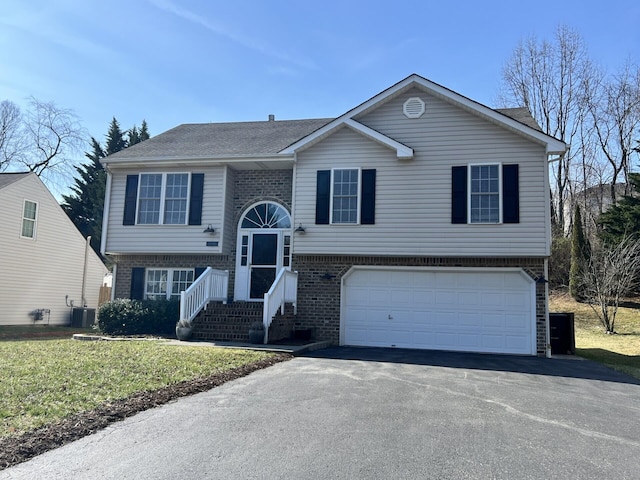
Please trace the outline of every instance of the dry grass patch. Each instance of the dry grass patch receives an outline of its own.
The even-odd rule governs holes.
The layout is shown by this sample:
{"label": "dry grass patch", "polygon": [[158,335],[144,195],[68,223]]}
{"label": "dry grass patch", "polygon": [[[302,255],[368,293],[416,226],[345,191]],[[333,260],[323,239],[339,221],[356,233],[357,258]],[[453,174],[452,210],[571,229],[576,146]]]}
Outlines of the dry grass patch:
{"label": "dry grass patch", "polygon": [[575,302],[566,292],[553,292],[550,297],[550,312],[574,312],[575,318],[576,353],[580,356],[594,360],[640,379],[640,309],[638,305],[639,299],[630,299],[629,306],[620,307],[617,314],[615,327],[616,335],[607,335],[596,314],[588,304]]}

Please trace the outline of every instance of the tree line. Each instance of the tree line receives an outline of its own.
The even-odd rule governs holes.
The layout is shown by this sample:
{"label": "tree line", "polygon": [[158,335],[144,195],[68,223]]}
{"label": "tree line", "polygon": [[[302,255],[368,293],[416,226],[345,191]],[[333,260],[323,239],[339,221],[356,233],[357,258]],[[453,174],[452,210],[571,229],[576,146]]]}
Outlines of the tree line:
{"label": "tree line", "polygon": [[540,40],[532,35],[519,43],[503,68],[502,85],[499,101],[504,106],[526,106],[544,132],[567,143],[570,149],[562,158],[550,165],[552,222],[557,235],[570,232],[574,207],[579,202],[583,207],[583,219],[588,230],[592,229],[598,216],[611,204],[615,205],[621,195],[631,195],[630,174],[638,157],[637,147],[640,136],[640,65],[629,59],[615,71],[609,71],[591,57],[582,36],[565,25],[560,25],[551,40]]}

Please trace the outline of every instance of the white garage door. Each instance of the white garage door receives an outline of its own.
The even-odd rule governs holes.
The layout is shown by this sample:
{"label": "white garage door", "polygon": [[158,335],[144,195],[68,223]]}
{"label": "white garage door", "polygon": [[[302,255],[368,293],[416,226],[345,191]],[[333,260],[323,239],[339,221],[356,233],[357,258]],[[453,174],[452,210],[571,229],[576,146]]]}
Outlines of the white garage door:
{"label": "white garage door", "polygon": [[521,354],[535,354],[535,285],[533,280],[517,268],[500,270],[451,268],[413,269],[391,269],[355,267],[343,278],[342,295],[341,342],[345,345],[390,347]]}

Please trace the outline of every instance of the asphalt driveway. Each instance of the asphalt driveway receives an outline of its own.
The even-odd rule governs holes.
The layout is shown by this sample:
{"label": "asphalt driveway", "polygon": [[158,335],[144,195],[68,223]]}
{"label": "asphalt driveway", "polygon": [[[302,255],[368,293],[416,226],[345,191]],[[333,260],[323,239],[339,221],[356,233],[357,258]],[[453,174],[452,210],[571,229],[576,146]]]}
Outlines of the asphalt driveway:
{"label": "asphalt driveway", "polygon": [[142,413],[95,434],[0,473],[0,479],[235,479],[482,479],[601,478],[640,479],[640,382],[588,361],[360,348],[331,348],[272,367],[206,392]]}

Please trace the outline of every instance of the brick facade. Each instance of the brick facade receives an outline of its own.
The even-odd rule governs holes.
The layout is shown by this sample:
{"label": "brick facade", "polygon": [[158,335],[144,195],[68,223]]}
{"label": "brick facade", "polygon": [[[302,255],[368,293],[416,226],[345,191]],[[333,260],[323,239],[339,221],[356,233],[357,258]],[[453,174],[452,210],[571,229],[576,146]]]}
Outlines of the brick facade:
{"label": "brick facade", "polygon": [[[544,276],[544,258],[457,258],[435,257],[378,257],[293,255],[293,269],[299,272],[298,287],[298,314],[296,320],[296,328],[312,328],[316,340],[328,340],[335,344],[339,344],[340,326],[340,307],[341,279],[353,265],[385,266],[482,267],[516,267],[521,268],[534,279]],[[536,322],[537,326],[536,341],[538,355],[546,355],[546,296],[544,284],[536,284]]]}

